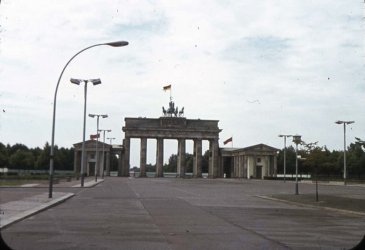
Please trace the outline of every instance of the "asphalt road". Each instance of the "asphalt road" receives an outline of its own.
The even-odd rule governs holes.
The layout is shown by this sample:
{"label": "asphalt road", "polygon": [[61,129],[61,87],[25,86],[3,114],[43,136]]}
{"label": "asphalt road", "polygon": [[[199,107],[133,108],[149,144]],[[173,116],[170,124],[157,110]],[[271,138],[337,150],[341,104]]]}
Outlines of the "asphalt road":
{"label": "asphalt road", "polygon": [[[93,188],[75,189],[68,188],[67,192],[74,191],[76,195],[65,202],[10,226],[1,231],[2,236],[6,243],[14,249],[349,249],[358,243],[365,234],[365,216],[298,205],[263,199],[256,196],[263,195],[294,194],[294,184],[289,182],[262,181],[254,180],[150,178],[120,178],[112,177]],[[320,186],[320,194],[348,198],[365,199],[365,187]],[[314,185],[300,184],[300,194],[314,194]],[[7,192],[18,192],[14,189]],[[34,189],[28,188],[28,192]]]}

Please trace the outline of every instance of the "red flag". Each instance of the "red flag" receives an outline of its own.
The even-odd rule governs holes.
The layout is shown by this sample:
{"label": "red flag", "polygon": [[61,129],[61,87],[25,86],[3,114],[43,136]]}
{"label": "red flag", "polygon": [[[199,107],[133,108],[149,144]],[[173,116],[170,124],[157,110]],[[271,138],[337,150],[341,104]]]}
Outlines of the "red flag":
{"label": "red flag", "polygon": [[100,137],[100,134],[91,134],[90,137],[91,140],[95,139]]}
{"label": "red flag", "polygon": [[233,137],[231,137],[229,138],[223,142],[225,146],[227,143],[228,143],[233,141]]}
{"label": "red flag", "polygon": [[171,84],[163,87],[163,91],[166,91],[171,89]]}

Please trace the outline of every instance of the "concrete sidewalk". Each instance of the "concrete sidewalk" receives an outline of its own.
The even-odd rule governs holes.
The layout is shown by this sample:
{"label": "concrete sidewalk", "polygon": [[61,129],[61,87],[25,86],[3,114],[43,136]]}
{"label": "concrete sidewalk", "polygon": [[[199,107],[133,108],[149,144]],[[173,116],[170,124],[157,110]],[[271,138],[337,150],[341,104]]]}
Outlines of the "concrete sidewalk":
{"label": "concrete sidewalk", "polygon": [[4,204],[0,204],[0,228],[3,228],[23,219],[39,212],[64,201],[70,198],[75,195],[72,193],[57,192],[53,192],[53,197],[48,199],[48,193],[45,193],[38,195],[33,196],[20,200],[8,202]]}
{"label": "concrete sidewalk", "polygon": [[[28,189],[36,187],[38,190],[44,188],[48,188],[48,186],[44,184],[43,185],[33,184],[26,184],[19,187],[4,187],[1,189],[0,218],[0,228],[4,228],[16,222],[35,214],[48,208],[56,205],[74,196],[74,193],[68,192],[53,192],[52,198],[48,198],[48,192],[28,192],[19,196],[18,198],[13,196],[17,196],[17,193],[5,194],[10,189],[17,189],[22,188]],[[75,184],[79,182],[78,180],[76,181],[68,182],[64,182],[54,185],[54,189],[59,188],[66,188],[68,187],[77,188],[81,187],[81,184]],[[105,180],[103,179],[99,179],[96,181],[89,178],[84,184],[84,188],[88,188],[93,187],[99,184]]]}

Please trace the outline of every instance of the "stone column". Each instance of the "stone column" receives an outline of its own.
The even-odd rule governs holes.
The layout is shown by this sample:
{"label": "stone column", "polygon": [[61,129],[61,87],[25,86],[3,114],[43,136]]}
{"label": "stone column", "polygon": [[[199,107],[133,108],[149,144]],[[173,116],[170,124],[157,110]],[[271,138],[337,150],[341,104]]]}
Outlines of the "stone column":
{"label": "stone column", "polygon": [[[210,150],[210,154],[209,169],[208,178],[212,178],[223,177],[223,169],[219,169],[222,168],[223,168],[223,157],[219,158],[219,151],[218,139],[214,139],[209,141],[210,142],[209,146]],[[221,160],[221,163],[219,165],[219,159]]]}
{"label": "stone column", "polygon": [[183,178],[185,175],[186,168],[185,167],[185,162],[186,144],[185,139],[179,139],[178,142],[178,153],[177,170],[177,176]]}
{"label": "stone column", "polygon": [[242,155],[240,155],[239,167],[240,169],[240,176],[238,177],[243,178],[244,176],[244,156]]}
{"label": "stone column", "polygon": [[[208,174],[208,178],[213,178],[214,174],[214,170],[213,153],[213,144],[211,139],[209,142],[209,157]],[[221,159],[222,161],[224,160],[222,159]]]}
{"label": "stone column", "polygon": [[156,172],[155,176],[158,177],[163,177],[163,155],[164,151],[163,146],[163,138],[157,138],[156,156]]}
{"label": "stone column", "polygon": [[244,154],[242,157],[243,172],[242,175],[243,178],[247,178],[247,158]]}
{"label": "stone column", "polygon": [[272,166],[273,168],[273,174],[276,178],[277,174],[277,155],[275,155],[274,157],[273,155],[274,161],[274,166]]}
{"label": "stone column", "polygon": [[106,152],[106,176],[110,176],[110,153],[112,152]]}
{"label": "stone column", "polygon": [[248,156],[246,157],[247,161],[247,179],[250,179],[251,178],[250,167],[250,157]]}
{"label": "stone column", "polygon": [[130,138],[128,137],[127,136],[124,140],[124,163],[122,167],[122,176],[125,177],[129,177],[130,161]]}
{"label": "stone column", "polygon": [[196,178],[202,177],[202,165],[201,167],[202,159],[202,140],[200,139],[195,139],[194,142],[194,151],[193,168],[193,177],[198,177]]}
{"label": "stone column", "polygon": [[265,164],[266,164],[265,168],[265,172],[264,177],[267,176],[272,176],[270,165],[270,156],[265,156]]}
{"label": "stone column", "polygon": [[146,177],[146,169],[147,151],[147,138],[141,138],[140,155],[140,177]]}
{"label": "stone column", "polygon": [[237,156],[234,156],[234,176],[232,176],[236,178],[239,177],[239,156],[235,155]]}

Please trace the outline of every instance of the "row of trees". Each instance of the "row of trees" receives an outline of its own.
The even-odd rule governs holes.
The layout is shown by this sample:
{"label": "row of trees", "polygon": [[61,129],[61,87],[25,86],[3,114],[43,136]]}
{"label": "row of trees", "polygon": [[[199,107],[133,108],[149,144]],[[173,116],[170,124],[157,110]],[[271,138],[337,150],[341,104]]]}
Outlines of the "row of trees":
{"label": "row of trees", "polygon": [[[331,151],[325,147],[321,147],[313,144],[303,144],[298,151],[298,154],[304,159],[299,161],[299,172],[305,174],[303,173],[315,174],[323,176],[336,176],[340,177],[343,176],[344,166],[344,152],[335,150]],[[349,177],[356,178],[365,177],[365,149],[364,151],[365,142],[357,138],[355,143],[351,143],[347,148],[346,153],[347,172]],[[286,155],[286,173],[292,174],[295,173],[295,148],[291,146],[287,148]],[[280,150],[278,157],[278,173],[284,173],[284,150]]]}
{"label": "row of trees", "polygon": [[[333,176],[343,176],[343,167],[344,155],[343,151],[330,150],[325,147],[321,147],[317,145],[307,145],[305,144],[299,147],[298,154],[306,160],[299,160],[299,173],[306,173]],[[0,168],[6,167],[10,169],[26,169],[45,170],[49,169],[49,162],[50,146],[47,142],[43,148],[29,148],[25,145],[21,144],[7,145],[0,143]],[[347,166],[348,176],[353,177],[365,177],[365,142],[356,138],[356,142],[349,145],[346,152]],[[57,166],[57,170],[73,170],[74,148],[59,148],[55,145],[55,166]],[[291,174],[295,173],[295,148],[291,146],[286,149],[286,173]],[[171,155],[167,164],[164,164],[163,169],[166,172],[177,172],[177,154]],[[186,172],[193,172],[193,155],[186,152],[185,160]],[[284,150],[280,150],[278,156],[278,173],[284,173]],[[206,151],[202,158],[202,172],[208,172],[209,151]],[[155,171],[155,165],[148,164],[145,171]]]}
{"label": "row of trees", "polygon": [[[44,146],[43,149],[38,147],[34,148],[28,148],[26,145],[17,143],[11,146],[10,144],[5,145],[2,143],[0,143],[0,168],[16,169],[37,170],[45,170],[49,169],[50,151],[50,146],[47,142]],[[55,166],[57,166],[57,170],[73,170],[74,150],[73,148],[68,149],[63,147],[59,148],[55,145]]]}
{"label": "row of trees", "polygon": [[[163,167],[163,171],[166,172],[177,172],[177,162],[178,158],[177,154],[172,154],[169,158],[169,159],[168,163],[165,163]],[[187,153],[185,155],[185,160],[186,172],[193,172],[193,154]],[[208,172],[209,162],[209,152],[208,150],[203,154],[202,159],[202,172]],[[154,164],[147,164],[146,167],[146,171],[149,172],[155,172],[156,170],[156,165]],[[139,168],[136,167],[133,169],[139,171]]]}

